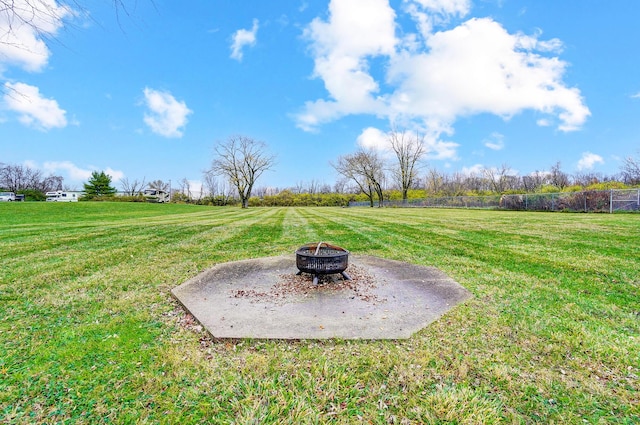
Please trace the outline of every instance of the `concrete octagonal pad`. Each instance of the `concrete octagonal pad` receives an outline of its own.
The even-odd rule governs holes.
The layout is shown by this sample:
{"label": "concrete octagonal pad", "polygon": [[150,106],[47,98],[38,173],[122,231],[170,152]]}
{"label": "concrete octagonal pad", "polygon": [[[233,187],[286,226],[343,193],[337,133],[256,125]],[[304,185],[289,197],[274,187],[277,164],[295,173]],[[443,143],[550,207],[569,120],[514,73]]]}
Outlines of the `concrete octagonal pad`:
{"label": "concrete octagonal pad", "polygon": [[338,274],[322,276],[318,285],[312,285],[312,276],[307,274],[298,275],[294,256],[270,257],[219,264],[173,289],[172,293],[193,316],[216,338],[303,339],[341,338],[346,339],[406,339],[438,318],[451,308],[471,297],[470,292],[436,268],[420,266],[376,257],[350,255],[347,273],[353,278],[350,282]]}

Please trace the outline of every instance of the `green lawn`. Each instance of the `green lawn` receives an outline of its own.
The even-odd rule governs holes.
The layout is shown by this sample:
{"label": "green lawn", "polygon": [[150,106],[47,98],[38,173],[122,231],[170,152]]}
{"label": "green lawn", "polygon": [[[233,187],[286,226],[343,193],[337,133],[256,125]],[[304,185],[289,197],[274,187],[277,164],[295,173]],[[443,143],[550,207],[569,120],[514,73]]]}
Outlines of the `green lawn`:
{"label": "green lawn", "polygon": [[[577,214],[418,209],[320,208],[247,209],[120,203],[0,203],[0,423],[364,423],[387,424],[597,423],[640,424],[640,214]],[[351,251],[437,267],[470,290],[475,296],[411,338],[403,341],[213,341],[181,311],[169,290],[218,262],[290,253],[303,243],[322,240],[343,246]]]}

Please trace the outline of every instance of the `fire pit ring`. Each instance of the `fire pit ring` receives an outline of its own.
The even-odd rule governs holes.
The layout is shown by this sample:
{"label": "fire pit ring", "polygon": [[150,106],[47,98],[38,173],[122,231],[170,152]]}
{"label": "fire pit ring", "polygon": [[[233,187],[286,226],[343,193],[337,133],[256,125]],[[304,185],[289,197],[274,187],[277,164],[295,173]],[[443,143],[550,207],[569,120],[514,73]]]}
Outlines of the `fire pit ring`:
{"label": "fire pit ring", "polygon": [[313,285],[318,284],[319,275],[334,274],[340,273],[345,280],[352,280],[345,271],[348,266],[348,257],[349,251],[337,246],[328,244],[324,242],[306,244],[296,251],[296,265],[299,271],[297,275],[304,273],[308,273],[313,275]]}

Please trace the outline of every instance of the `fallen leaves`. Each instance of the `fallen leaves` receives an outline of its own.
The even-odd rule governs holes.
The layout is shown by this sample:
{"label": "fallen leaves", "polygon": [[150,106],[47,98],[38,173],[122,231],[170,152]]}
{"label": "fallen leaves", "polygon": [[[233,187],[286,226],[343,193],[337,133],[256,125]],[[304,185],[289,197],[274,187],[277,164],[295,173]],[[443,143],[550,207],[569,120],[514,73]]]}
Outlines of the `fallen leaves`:
{"label": "fallen leaves", "polygon": [[257,302],[264,301],[283,303],[294,298],[310,296],[319,293],[334,293],[343,292],[352,299],[357,298],[366,302],[382,302],[387,301],[376,296],[374,290],[381,281],[377,279],[363,267],[352,264],[345,270],[352,280],[344,279],[340,274],[320,275],[317,286],[313,284],[313,276],[308,274],[280,274],[276,283],[267,292],[262,292],[251,289],[239,289],[231,292],[231,298],[247,298]]}

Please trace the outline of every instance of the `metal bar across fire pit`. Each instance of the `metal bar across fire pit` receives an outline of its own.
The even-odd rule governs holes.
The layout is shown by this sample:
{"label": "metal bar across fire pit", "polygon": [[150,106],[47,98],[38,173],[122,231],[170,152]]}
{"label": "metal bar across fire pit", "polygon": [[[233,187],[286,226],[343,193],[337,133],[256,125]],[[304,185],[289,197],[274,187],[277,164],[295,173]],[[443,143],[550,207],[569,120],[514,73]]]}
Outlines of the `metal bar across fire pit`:
{"label": "metal bar across fire pit", "polygon": [[348,266],[348,251],[340,247],[322,242],[317,243],[310,243],[299,248],[296,252],[296,264],[299,271],[297,275],[304,273],[308,273],[313,275],[313,283],[318,284],[319,275],[326,274],[335,274],[340,273],[345,280],[352,280],[345,271]]}

